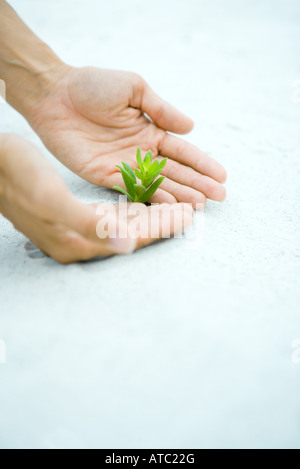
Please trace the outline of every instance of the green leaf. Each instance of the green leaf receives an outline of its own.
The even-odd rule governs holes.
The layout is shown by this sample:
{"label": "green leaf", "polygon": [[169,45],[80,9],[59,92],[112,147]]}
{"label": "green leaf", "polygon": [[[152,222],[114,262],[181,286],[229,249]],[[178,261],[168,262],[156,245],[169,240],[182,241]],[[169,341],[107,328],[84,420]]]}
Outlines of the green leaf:
{"label": "green leaf", "polygon": [[152,159],[152,152],[150,149],[146,154],[144,158],[144,166],[148,169],[149,169]]}
{"label": "green leaf", "polygon": [[131,167],[128,163],[122,161],[122,163],[125,169],[131,178],[132,178],[133,182],[136,182],[136,178],[134,173]]}
{"label": "green leaf", "polygon": [[168,158],[164,158],[160,163],[159,166],[160,172],[163,170],[167,162]]}
{"label": "green leaf", "polygon": [[135,191],[138,196],[138,200],[140,200],[141,196],[145,193],[146,189],[143,185],[139,184],[135,184],[134,187]]}
{"label": "green leaf", "polygon": [[154,161],[150,167],[148,173],[148,177],[153,177],[153,179],[155,178],[154,174],[155,174],[159,166],[159,161],[158,159]]}
{"label": "green leaf", "polygon": [[153,175],[152,173],[153,180],[161,173],[165,166],[167,161],[167,158],[166,158],[162,160],[157,169],[155,173]]}
{"label": "green leaf", "polygon": [[136,157],[137,161],[139,167],[142,168],[142,164],[141,151],[139,147],[138,146],[137,151]]}
{"label": "green leaf", "polygon": [[132,198],[129,193],[120,187],[118,186],[113,186],[113,190],[114,189],[120,192],[126,196],[130,201],[133,201]]}
{"label": "green leaf", "polygon": [[150,179],[147,175],[147,177],[143,179],[142,184],[147,188],[151,185],[154,180],[154,178],[150,177]]}
{"label": "green leaf", "polygon": [[146,191],[140,200],[140,202],[144,203],[151,198],[159,186],[163,181],[165,178],[166,177],[162,176],[153,183]]}
{"label": "green leaf", "polygon": [[125,169],[118,165],[116,165],[121,171],[124,182],[126,186],[126,188],[133,200],[135,196],[134,186],[134,183],[132,179],[129,175]]}
{"label": "green leaf", "polygon": [[136,168],[135,167],[134,171],[137,178],[141,180],[143,179],[143,176],[140,170]]}
{"label": "green leaf", "polygon": [[[117,164],[116,166],[121,172],[126,188],[125,190],[118,186],[114,186],[114,189],[122,193],[131,201],[144,203],[150,199],[165,178],[161,177],[156,180],[157,176],[162,172],[167,162],[167,158],[164,158],[160,163],[158,158],[152,162],[153,159],[152,150],[147,151],[143,161],[142,160],[140,147],[138,146],[136,156],[137,162],[139,167],[132,169],[128,163],[122,161],[123,167]],[[137,182],[137,177],[140,181],[140,183]]]}

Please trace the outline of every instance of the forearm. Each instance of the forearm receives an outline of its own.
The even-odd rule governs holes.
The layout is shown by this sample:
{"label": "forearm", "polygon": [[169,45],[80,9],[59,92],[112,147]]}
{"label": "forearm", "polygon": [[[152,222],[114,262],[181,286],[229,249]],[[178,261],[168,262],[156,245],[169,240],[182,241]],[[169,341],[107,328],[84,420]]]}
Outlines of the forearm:
{"label": "forearm", "polygon": [[36,36],[24,23],[12,8],[4,0],[0,0],[0,78],[4,80],[6,85],[6,99],[12,106],[26,117],[33,112],[35,107],[42,98],[49,93],[65,65],[60,60],[49,47]]}
{"label": "forearm", "polygon": [[3,210],[9,189],[10,184],[12,179],[11,166],[15,166],[17,171],[19,170],[19,163],[15,161],[15,156],[12,150],[13,144],[16,140],[21,140],[17,135],[5,133],[0,133],[0,213],[4,213]]}
{"label": "forearm", "polygon": [[[0,133],[0,213],[2,213],[2,208],[4,203],[7,196],[8,189],[13,181],[15,174],[18,178],[18,173],[22,174],[23,170],[22,165],[26,165],[26,162],[23,161],[22,152],[17,152],[15,150],[16,145],[20,144],[23,140],[22,138],[14,134],[4,133]],[[20,160],[16,159],[16,155],[21,154]]]}
{"label": "forearm", "polygon": [[[61,202],[69,199],[69,192],[66,187],[64,182],[59,176],[51,164],[47,161],[36,147],[26,140],[19,136],[14,134],[6,134],[0,133],[0,212],[9,219],[12,220],[14,216],[14,208],[34,213],[40,210],[41,205],[47,200],[50,205],[52,200],[56,198],[56,194],[60,192]],[[47,188],[47,197],[43,197]],[[6,208],[10,206],[10,211]]]}

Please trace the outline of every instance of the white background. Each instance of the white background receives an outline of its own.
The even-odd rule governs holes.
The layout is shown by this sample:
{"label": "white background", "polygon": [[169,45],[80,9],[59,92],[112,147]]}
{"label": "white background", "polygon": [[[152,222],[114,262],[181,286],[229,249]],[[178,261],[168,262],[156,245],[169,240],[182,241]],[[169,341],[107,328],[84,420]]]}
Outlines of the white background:
{"label": "white background", "polygon": [[[0,366],[0,447],[6,447],[195,448],[206,447],[300,447],[300,365],[292,362],[293,342],[300,337],[300,243],[299,239],[300,103],[293,102],[293,81],[300,79],[300,3],[296,0],[157,0],[61,1],[13,0],[12,4],[31,27],[69,64],[132,70],[140,73],[158,93],[196,120],[196,128],[187,138],[224,164],[228,172],[228,198],[224,204],[209,202],[205,212],[205,239],[203,243],[172,240],[156,244],[132,255],[63,267],[34,250],[25,250],[26,239],[15,231],[5,219],[0,219],[0,338],[6,342],[7,363]],[[77,196],[86,201],[118,200],[116,193],[92,186],[72,174],[43,149]],[[0,104],[0,130],[17,132],[43,147],[22,117],[6,105]]]}

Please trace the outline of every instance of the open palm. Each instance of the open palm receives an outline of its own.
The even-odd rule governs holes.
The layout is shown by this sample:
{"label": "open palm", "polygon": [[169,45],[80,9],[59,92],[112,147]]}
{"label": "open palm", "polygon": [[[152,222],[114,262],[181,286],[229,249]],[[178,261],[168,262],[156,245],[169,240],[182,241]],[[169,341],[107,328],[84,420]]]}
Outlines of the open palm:
{"label": "open palm", "polygon": [[94,184],[111,188],[115,185],[124,187],[121,172],[114,166],[124,160],[132,166],[136,166],[135,157],[137,145],[141,147],[142,151],[152,150],[154,156],[169,158],[163,173],[166,178],[151,200],[153,202],[179,202],[202,203],[208,198],[221,201],[225,198],[225,189],[222,184],[226,178],[226,173],[221,165],[194,146],[168,132],[183,134],[188,133],[193,127],[193,122],[187,117],[157,96],[140,76],[133,73],[100,69],[89,67],[80,69],[67,67],[62,77],[47,97],[41,102],[32,117],[31,123],[48,149],[64,164],[81,177]]}

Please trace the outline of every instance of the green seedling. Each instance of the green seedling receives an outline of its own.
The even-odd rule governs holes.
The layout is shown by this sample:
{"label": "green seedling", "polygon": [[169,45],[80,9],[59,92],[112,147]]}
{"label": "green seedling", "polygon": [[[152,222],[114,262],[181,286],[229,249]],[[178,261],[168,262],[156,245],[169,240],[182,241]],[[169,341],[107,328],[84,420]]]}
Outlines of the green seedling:
{"label": "green seedling", "polygon": [[[136,202],[145,203],[151,198],[165,178],[162,176],[156,179],[163,170],[167,162],[167,158],[164,158],[160,163],[159,158],[152,162],[152,153],[150,149],[142,160],[140,148],[138,146],[136,156],[138,167],[133,170],[128,163],[122,162],[123,167],[118,165],[115,166],[120,169],[126,188],[125,190],[118,186],[112,187],[116,190],[127,196],[128,199],[132,202]],[[136,180],[139,179],[140,183]]]}

